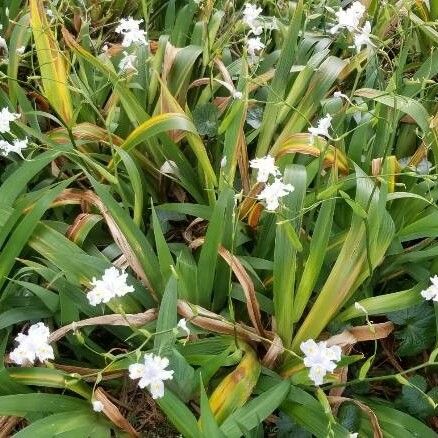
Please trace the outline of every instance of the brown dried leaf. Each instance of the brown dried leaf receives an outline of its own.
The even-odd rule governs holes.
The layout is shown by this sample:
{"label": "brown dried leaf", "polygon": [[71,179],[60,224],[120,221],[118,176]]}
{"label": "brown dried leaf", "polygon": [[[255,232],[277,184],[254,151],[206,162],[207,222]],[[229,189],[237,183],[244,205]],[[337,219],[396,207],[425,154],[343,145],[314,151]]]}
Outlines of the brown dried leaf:
{"label": "brown dried leaf", "polygon": [[[260,307],[257,299],[253,282],[238,258],[225,248],[220,245],[218,252],[232,270],[243,289],[245,295],[248,314],[251,321],[258,334],[261,336],[265,335],[263,326],[261,320],[261,316]],[[200,238],[190,244],[193,249],[204,243],[204,238]]]}
{"label": "brown dried leaf", "polygon": [[128,433],[129,437],[140,437],[139,433],[135,430],[127,420],[121,413],[117,406],[112,403],[109,399],[105,392],[102,388],[97,388],[94,393],[94,399],[101,402],[103,406],[103,412],[108,418],[111,422],[121,429]]}
{"label": "brown dried leaf", "polygon": [[142,313],[136,314],[113,314],[94,317],[71,323],[58,329],[51,334],[49,338],[49,343],[55,342],[65,336],[68,332],[73,331],[86,326],[102,325],[125,326],[136,326],[134,327],[142,326],[151,321],[157,318],[157,309],[150,309]]}
{"label": "brown dried leaf", "polygon": [[123,234],[116,223],[113,219],[108,210],[99,197],[93,191],[83,191],[75,189],[66,189],[55,199],[54,204],[55,205],[66,203],[86,205],[86,204],[98,208],[104,219],[115,242],[122,252],[130,266],[143,283],[150,291],[152,296],[156,299],[156,294],[151,285],[142,267]]}
{"label": "brown dried leaf", "polygon": [[338,345],[342,347],[357,344],[355,343],[361,342],[382,339],[387,337],[393,331],[394,327],[393,322],[384,322],[386,323],[373,324],[369,326],[367,325],[354,327],[345,330],[340,334],[330,337],[327,341],[328,346]]}

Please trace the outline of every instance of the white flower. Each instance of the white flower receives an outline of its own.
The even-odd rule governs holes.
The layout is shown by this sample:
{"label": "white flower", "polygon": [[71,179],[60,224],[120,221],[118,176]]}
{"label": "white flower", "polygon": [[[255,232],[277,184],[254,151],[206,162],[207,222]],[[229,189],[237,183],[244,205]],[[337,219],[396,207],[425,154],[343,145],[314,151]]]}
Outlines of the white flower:
{"label": "white flower", "polygon": [[366,22],[362,29],[361,28],[358,32],[354,34],[354,45],[358,53],[360,51],[363,45],[369,46],[373,46],[373,44],[370,39],[371,31],[371,25],[369,21],[366,21]]}
{"label": "white flower", "polygon": [[128,47],[135,43],[146,45],[147,43],[146,36],[146,32],[140,29],[140,25],[144,20],[136,20],[131,17],[127,19],[121,19],[118,26],[116,27],[115,32],[123,35],[123,39],[122,44],[123,47]]}
{"label": "white flower", "polygon": [[311,127],[307,130],[312,136],[313,137],[317,136],[330,137],[328,131],[331,126],[331,122],[332,118],[330,114],[327,114],[324,118],[320,119],[316,127]]}
{"label": "white flower", "polygon": [[128,54],[127,52],[123,52],[123,56],[124,55],[119,64],[119,67],[120,71],[134,71],[136,72],[137,70],[134,64],[135,64],[137,59],[136,55],[132,54]]}
{"label": "white flower", "polygon": [[252,38],[248,38],[247,41],[247,51],[253,61],[257,53],[265,48],[265,46],[261,41],[259,37],[256,37]]}
{"label": "white flower", "polygon": [[121,297],[131,292],[134,292],[134,287],[127,285],[127,274],[114,267],[112,267],[105,270],[104,274],[100,280],[93,278],[92,283],[93,288],[87,293],[87,297],[91,305],[95,306],[101,303],[108,303],[112,298]]}
{"label": "white flower", "polygon": [[183,319],[180,319],[177,325],[178,329],[179,328],[187,334],[187,337],[191,336],[190,335],[190,330],[187,325],[187,322],[185,318],[181,318]]}
{"label": "white flower", "polygon": [[243,93],[239,91],[232,91],[231,95],[233,99],[240,100],[238,99],[242,99],[243,95]]}
{"label": "white flower", "polygon": [[27,335],[20,333],[15,339],[18,345],[10,354],[10,360],[19,365],[33,364],[37,360],[43,363],[49,359],[54,359],[54,355],[53,348],[48,343],[50,333],[48,327],[43,323],[41,322],[30,326]]}
{"label": "white flower", "polygon": [[264,201],[266,205],[266,209],[269,211],[275,211],[279,206],[279,198],[283,197],[290,193],[294,191],[294,187],[290,184],[284,184],[282,180],[278,178],[271,184],[267,184],[261,193],[257,197],[257,199]]}
{"label": "white flower", "polygon": [[8,50],[8,49],[6,41],[3,37],[0,36],[0,49],[3,49],[7,54]]}
{"label": "white flower", "polygon": [[20,55],[24,54],[24,53],[26,49],[26,47],[24,46],[22,46],[18,48],[17,47],[16,52]]}
{"label": "white flower", "polygon": [[280,175],[279,169],[275,164],[275,160],[272,156],[268,155],[261,158],[252,159],[249,163],[251,168],[258,170],[257,177],[257,182],[267,182],[270,175],[275,177]]}
{"label": "white flower", "polygon": [[101,401],[95,400],[92,401],[93,410],[96,412],[102,412],[104,407]]}
{"label": "white flower", "polygon": [[432,284],[426,289],[421,292],[421,294],[426,300],[430,300],[437,301],[438,303],[438,276],[436,275],[432,277],[431,276],[430,280]]}
{"label": "white flower", "polygon": [[250,32],[257,36],[262,33],[262,28],[258,22],[258,18],[262,11],[262,8],[256,6],[246,2],[243,12],[243,20],[246,25],[250,28]]}
{"label": "white flower", "polygon": [[349,436],[349,438],[358,438],[358,433],[350,433]]}
{"label": "white flower", "polygon": [[140,379],[138,384],[140,388],[148,387],[153,399],[161,398],[164,394],[164,380],[172,380],[174,371],[172,370],[166,370],[169,364],[168,358],[161,358],[160,356],[152,354],[145,354],[144,359],[144,364],[138,363],[129,366],[129,375],[132,380]]}
{"label": "white flower", "polygon": [[160,172],[164,174],[170,174],[168,175],[174,174],[178,175],[178,167],[176,163],[174,161],[170,160],[166,160],[160,168]]}
{"label": "white flower", "polygon": [[330,29],[330,32],[333,34],[344,28],[349,29],[347,30],[352,31],[358,28],[361,19],[365,11],[365,8],[360,1],[355,1],[350,7],[345,10],[341,8],[335,13],[337,20],[337,24]]}
{"label": "white flower", "polygon": [[0,140],[0,155],[6,156],[10,153],[15,153],[19,155],[23,158],[22,151],[23,149],[27,148],[28,142],[27,138],[23,139],[25,140],[20,140],[18,139],[14,140],[12,144],[4,140]]}
{"label": "white flower", "polygon": [[10,123],[16,120],[20,117],[20,114],[15,113],[11,113],[7,107],[4,107],[0,112],[0,133],[6,133],[10,132]]}
{"label": "white flower", "polygon": [[323,381],[326,374],[326,369],[317,363],[316,365],[312,366],[309,371],[309,377],[314,383],[314,384],[318,386],[323,384]]}
{"label": "white flower", "polygon": [[316,343],[312,338],[300,344],[300,348],[304,355],[304,365],[311,370],[309,370],[309,378],[313,381],[315,385],[321,385],[325,376],[328,372],[333,372],[337,366],[337,362],[341,361],[342,349],[338,346],[327,347],[327,343],[323,341],[318,343]]}

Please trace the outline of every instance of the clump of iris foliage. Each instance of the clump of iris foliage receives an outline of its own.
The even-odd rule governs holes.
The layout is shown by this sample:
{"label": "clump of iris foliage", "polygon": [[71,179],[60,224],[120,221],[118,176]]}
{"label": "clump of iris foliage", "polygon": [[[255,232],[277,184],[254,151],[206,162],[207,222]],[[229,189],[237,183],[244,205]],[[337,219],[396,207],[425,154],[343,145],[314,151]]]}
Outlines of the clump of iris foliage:
{"label": "clump of iris foliage", "polygon": [[438,1],[404,0],[320,1],[130,0],[126,2],[4,0],[0,12],[0,334],[0,429],[16,437],[98,437],[173,434],[191,438],[283,436],[318,437],[436,437],[437,374],[438,228],[437,224],[438,100]]}

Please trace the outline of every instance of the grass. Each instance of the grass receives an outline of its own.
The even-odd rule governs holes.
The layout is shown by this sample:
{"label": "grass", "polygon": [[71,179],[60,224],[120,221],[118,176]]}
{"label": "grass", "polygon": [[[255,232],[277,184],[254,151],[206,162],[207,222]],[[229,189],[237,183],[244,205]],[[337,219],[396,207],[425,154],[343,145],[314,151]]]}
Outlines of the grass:
{"label": "grass", "polygon": [[[0,106],[20,115],[0,136],[9,144],[28,138],[24,151],[0,157],[0,425],[18,438],[33,436],[117,437],[134,436],[234,437],[247,436],[385,437],[436,437],[438,392],[436,382],[438,318],[436,304],[421,292],[436,293],[429,280],[438,274],[437,183],[437,1],[363,1],[363,12],[353,27],[330,31],[352,2],[325,1],[257,2],[259,17],[249,19],[244,2],[219,0],[66,2],[8,0],[0,11],[2,30]],[[18,364],[12,353],[33,324],[41,322],[49,328],[53,359]],[[133,366],[152,353],[169,361],[164,368],[174,372],[159,395],[154,384],[133,378]],[[308,340],[328,341],[322,351],[331,356],[318,385],[308,360],[317,360],[302,345]],[[140,21],[136,43],[128,45],[116,27],[130,16]],[[271,208],[269,190],[276,179],[286,185],[276,208]],[[265,178],[252,161],[270,155],[276,167]],[[127,274],[97,290],[105,271],[114,266]],[[90,291],[114,295],[97,306],[90,301]],[[254,53],[247,41],[255,38],[260,45]],[[369,20],[371,35],[362,32]],[[134,291],[120,293],[127,283]],[[330,127],[320,124],[329,115]],[[366,39],[356,48],[358,35]],[[121,68],[130,59],[133,67]]]}

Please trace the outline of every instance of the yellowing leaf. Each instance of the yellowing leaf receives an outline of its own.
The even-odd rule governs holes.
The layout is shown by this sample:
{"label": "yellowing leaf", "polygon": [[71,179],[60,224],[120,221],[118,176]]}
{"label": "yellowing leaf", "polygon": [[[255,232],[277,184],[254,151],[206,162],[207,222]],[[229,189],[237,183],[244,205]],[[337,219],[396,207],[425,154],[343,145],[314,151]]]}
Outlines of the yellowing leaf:
{"label": "yellowing leaf", "polygon": [[52,107],[67,125],[71,125],[73,120],[73,110],[70,92],[67,84],[68,78],[65,62],[63,55],[51,30],[44,11],[42,0],[29,0],[30,14],[30,23],[35,43],[42,81],[43,92]]}
{"label": "yellowing leaf", "polygon": [[238,408],[244,405],[249,398],[253,389],[257,382],[260,374],[261,368],[260,364],[254,351],[249,347],[245,346],[245,355],[235,370],[226,376],[216,388],[211,396],[209,401],[211,409],[216,420],[220,424]]}

